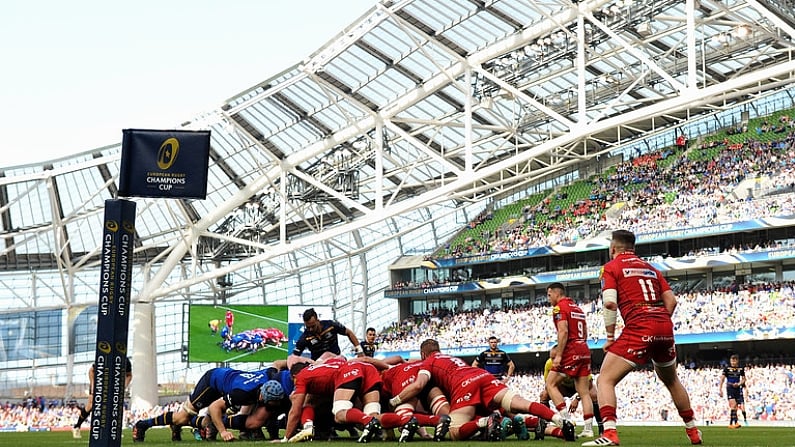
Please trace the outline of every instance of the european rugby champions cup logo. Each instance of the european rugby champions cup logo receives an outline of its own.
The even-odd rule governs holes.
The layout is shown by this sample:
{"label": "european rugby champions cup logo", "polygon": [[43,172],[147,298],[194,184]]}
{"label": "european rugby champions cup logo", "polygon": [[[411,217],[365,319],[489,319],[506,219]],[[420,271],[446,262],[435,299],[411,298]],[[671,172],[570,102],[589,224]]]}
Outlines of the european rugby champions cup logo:
{"label": "european rugby champions cup logo", "polygon": [[106,231],[107,230],[115,233],[119,230],[119,226],[118,222],[114,221],[107,221],[105,224]]}
{"label": "european rugby champions cup logo", "polygon": [[122,197],[154,197],[206,199],[207,177],[210,149],[210,131],[125,129],[123,133],[122,152],[118,194]]}
{"label": "european rugby champions cup logo", "polygon": [[176,163],[180,150],[180,141],[175,137],[170,137],[162,141],[159,147],[154,161],[158,170],[152,169],[147,174],[146,183],[151,187],[163,192],[168,192],[179,189],[183,189],[186,185],[187,181],[187,174],[184,172],[172,172],[171,169]]}
{"label": "european rugby champions cup logo", "polygon": [[97,345],[98,350],[103,353],[108,355],[111,351],[111,343],[106,341],[99,341]]}
{"label": "european rugby champions cup logo", "polygon": [[165,140],[160,146],[157,156],[157,164],[158,168],[165,171],[171,167],[176,160],[179,152],[180,146],[179,142],[177,138],[172,137]]}

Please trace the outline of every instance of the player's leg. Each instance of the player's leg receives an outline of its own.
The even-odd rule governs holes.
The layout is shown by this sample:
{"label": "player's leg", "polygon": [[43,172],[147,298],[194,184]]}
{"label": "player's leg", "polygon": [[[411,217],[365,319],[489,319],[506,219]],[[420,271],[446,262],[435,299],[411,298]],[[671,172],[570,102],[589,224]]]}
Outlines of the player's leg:
{"label": "player's leg", "polygon": [[604,428],[603,422],[599,408],[599,404],[598,399],[596,387],[594,386],[593,379],[589,377],[589,393],[591,397],[593,405],[594,418],[597,423],[599,435],[603,434]]}
{"label": "player's leg", "polygon": [[334,422],[341,424],[367,424],[372,417],[367,415],[360,410],[354,407],[353,400],[356,390],[345,387],[350,384],[343,384],[342,386],[347,388],[338,388],[334,393],[333,397],[332,412],[334,416]]}
{"label": "player's leg", "polygon": [[588,442],[581,444],[585,446],[618,445],[619,441],[617,431],[617,419],[616,412],[617,400],[615,390],[616,385],[630,372],[634,369],[634,365],[625,359],[608,351],[605,355],[597,382],[597,393],[600,410],[604,424],[604,432],[603,436],[593,441]]}
{"label": "player's leg", "polygon": [[740,397],[743,401],[738,401],[737,406],[738,410],[742,413],[744,420],[744,425],[748,425],[747,417],[747,413],[744,404],[744,395],[743,397],[741,393]]}
{"label": "player's leg", "polygon": [[591,381],[589,376],[581,376],[575,378],[575,387],[582,406],[584,425],[583,431],[578,435],[582,437],[593,437],[593,404],[589,390]]}
{"label": "player's leg", "polygon": [[475,416],[475,406],[466,406],[451,410],[449,415],[451,419],[449,430],[451,440],[465,440],[470,438],[478,432],[479,432],[482,427],[478,425],[478,421],[474,420]]}
{"label": "player's leg", "polygon": [[685,427],[692,444],[701,444],[701,433],[697,428],[695,424],[694,416],[688,392],[684,387],[678,377],[676,369],[676,357],[668,362],[659,364],[654,362],[655,371],[657,375],[669,391],[680,416],[685,424]]}
{"label": "player's leg", "polygon": [[[449,431],[452,420],[449,415],[451,408],[446,395],[438,387],[434,386],[428,391],[428,400],[431,414],[439,418],[434,430],[433,440],[438,442],[444,440]],[[420,434],[424,436],[422,432],[423,428],[421,426]]]}
{"label": "player's leg", "polygon": [[737,404],[736,399],[729,396],[728,402],[729,406],[730,414],[729,424],[729,428],[737,428],[738,425],[739,427],[737,409]]}
{"label": "player's leg", "polygon": [[565,398],[560,390],[560,385],[566,377],[565,374],[552,370],[547,376],[545,384],[545,388],[549,398],[563,419],[570,419],[570,416],[566,406]]}
{"label": "player's leg", "polygon": [[495,395],[494,402],[499,404],[502,409],[511,413],[527,413],[552,422],[562,429],[566,440],[570,441],[574,441],[576,437],[574,424],[557,413],[553,412],[550,408],[539,403],[530,401],[512,390],[506,389]]}

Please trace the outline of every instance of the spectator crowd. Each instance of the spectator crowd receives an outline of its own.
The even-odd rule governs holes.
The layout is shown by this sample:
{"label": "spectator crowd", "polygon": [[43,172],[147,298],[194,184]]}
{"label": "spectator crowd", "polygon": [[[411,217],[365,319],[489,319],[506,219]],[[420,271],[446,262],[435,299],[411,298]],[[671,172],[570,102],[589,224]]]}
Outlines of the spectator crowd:
{"label": "spectator crowd", "polygon": [[[651,154],[644,154],[615,166],[615,171],[592,178],[590,197],[573,202],[568,208],[556,207],[550,197],[560,198],[561,193],[555,193],[533,206],[526,207],[513,223],[500,225],[494,232],[483,232],[480,239],[470,238],[464,243],[446,247],[439,255],[444,258],[523,250],[538,247],[572,243],[597,236],[605,230],[618,228],[627,229],[637,234],[721,224],[775,216],[795,214],[795,132],[790,132],[776,141],[759,141],[749,137],[743,144],[724,141],[705,143],[693,150],[706,151],[713,156],[691,158],[684,152],[675,153],[670,148]],[[493,213],[487,210],[467,225],[471,229],[490,219]],[[751,195],[737,189],[745,179],[755,179]],[[676,157],[669,165],[660,163],[670,157]]]}
{"label": "spectator crowd", "polygon": [[[425,338],[435,338],[446,347],[467,347],[484,345],[489,336],[496,335],[503,344],[550,343],[556,340],[555,328],[549,323],[550,307],[545,304],[458,311],[437,308],[427,314],[413,315],[385,329],[382,334],[381,351],[403,351],[415,349]],[[795,282],[779,282],[758,284],[733,284],[719,289],[679,292],[678,298],[679,304],[674,315],[675,330],[678,335],[733,331],[753,332],[795,327]],[[585,311],[590,337],[595,340],[605,338],[601,300],[598,298],[579,305]]]}
{"label": "spectator crowd", "polygon": [[[746,358],[747,393],[746,406],[750,423],[760,422],[791,421],[795,419],[795,395],[792,391],[795,378],[795,365],[776,362],[772,360]],[[663,415],[667,413],[672,420],[676,419],[675,409],[662,385],[651,370],[643,370],[627,376],[626,383],[618,397],[622,420],[641,422],[658,422],[666,420]],[[26,431],[31,430],[62,430],[67,432],[80,412],[76,406],[59,403],[45,406],[30,405],[23,401],[18,403],[6,402],[0,405],[0,430]],[[707,421],[718,424],[728,420],[728,408],[725,397],[718,395],[722,366],[699,368],[689,368],[684,363],[680,367],[679,376],[689,391],[695,413],[702,424]],[[523,395],[531,397],[538,396],[545,382],[540,371],[512,376],[510,385]],[[125,411],[124,426],[130,426],[133,421],[159,414],[165,411],[177,411],[182,402],[173,402],[167,405],[154,407],[148,411]]]}

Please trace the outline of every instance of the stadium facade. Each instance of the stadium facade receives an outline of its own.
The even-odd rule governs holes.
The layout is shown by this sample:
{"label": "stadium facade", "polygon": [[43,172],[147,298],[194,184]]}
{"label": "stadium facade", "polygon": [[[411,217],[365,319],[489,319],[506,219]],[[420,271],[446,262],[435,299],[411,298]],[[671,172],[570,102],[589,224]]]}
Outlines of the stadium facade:
{"label": "stadium facade", "polygon": [[[138,200],[131,345],[135,373],[131,405],[143,408],[157,402],[158,384],[192,383],[207,365],[183,363],[186,304],[332,305],[335,317],[361,335],[367,326],[384,327],[400,318],[398,302],[383,295],[392,285],[389,267],[402,257],[432,253],[486,208],[571,182],[589,172],[597,172],[606,160],[619,160],[669,146],[680,133],[694,139],[757,116],[792,107],[795,40],[795,6],[791,0],[591,1],[587,2],[507,0],[492,2],[382,0],[319,50],[284,72],[226,100],[221,106],[185,122],[180,128],[212,130],[207,200]],[[35,393],[44,386],[56,387],[67,397],[85,395],[85,379],[94,348],[101,220],[104,201],[117,195],[120,145],[112,145],[42,164],[5,168],[0,177],[0,390]]]}

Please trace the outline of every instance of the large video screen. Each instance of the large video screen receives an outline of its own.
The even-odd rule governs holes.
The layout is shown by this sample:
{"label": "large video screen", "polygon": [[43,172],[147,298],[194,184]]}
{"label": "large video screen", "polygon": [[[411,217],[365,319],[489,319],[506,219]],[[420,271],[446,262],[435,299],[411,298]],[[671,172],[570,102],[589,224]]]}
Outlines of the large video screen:
{"label": "large video screen", "polygon": [[189,311],[188,358],[189,362],[269,362],[286,358],[292,345],[288,339],[288,316],[289,306],[239,305],[190,305]]}
{"label": "large video screen", "polygon": [[275,360],[287,358],[304,329],[302,314],[310,307],[315,310],[321,320],[333,319],[333,309],[329,306],[314,306],[236,305],[189,305],[188,362],[271,362]]}

